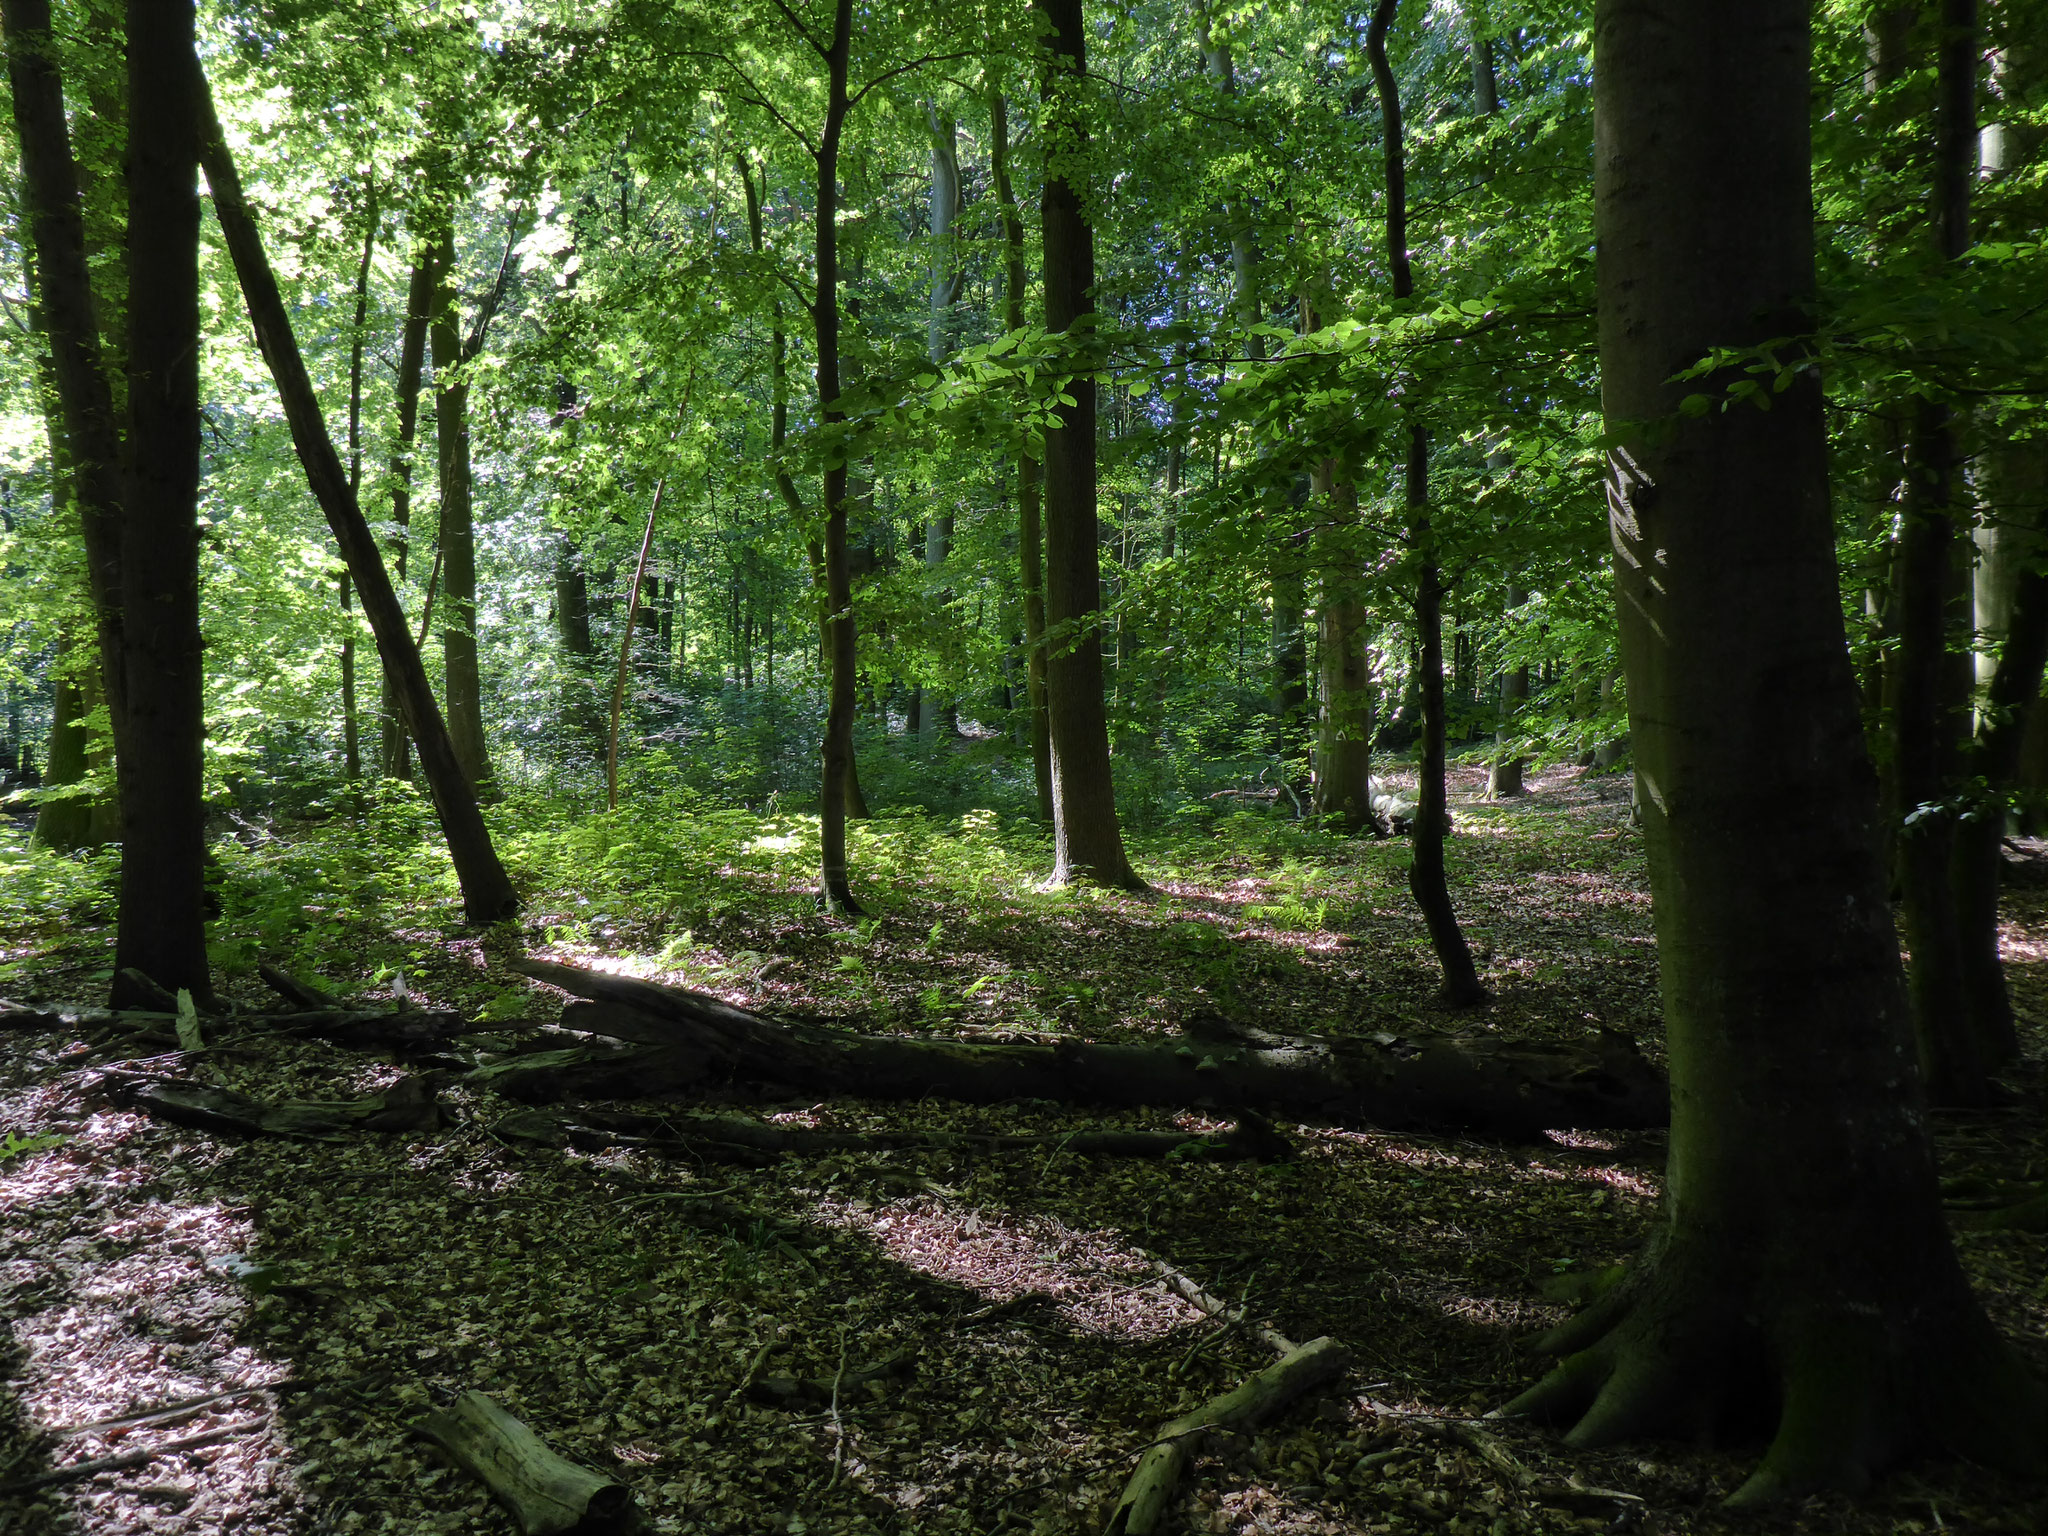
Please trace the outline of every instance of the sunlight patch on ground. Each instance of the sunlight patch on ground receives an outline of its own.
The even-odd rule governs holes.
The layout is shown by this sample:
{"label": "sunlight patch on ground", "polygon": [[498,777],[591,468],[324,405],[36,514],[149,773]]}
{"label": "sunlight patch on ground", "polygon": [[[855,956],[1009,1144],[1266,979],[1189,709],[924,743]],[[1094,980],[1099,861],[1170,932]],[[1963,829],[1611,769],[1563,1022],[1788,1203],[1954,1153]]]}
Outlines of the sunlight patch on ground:
{"label": "sunlight patch on ground", "polygon": [[871,1208],[865,1202],[828,1200],[817,1206],[817,1217],[825,1224],[868,1233],[897,1261],[910,1268],[967,1288],[999,1305],[1039,1296],[1077,1332],[1128,1340],[1156,1339],[1205,1317],[1168,1287],[1143,1256],[1109,1233],[1080,1230],[1051,1218],[1018,1216],[925,1200],[895,1202]]}

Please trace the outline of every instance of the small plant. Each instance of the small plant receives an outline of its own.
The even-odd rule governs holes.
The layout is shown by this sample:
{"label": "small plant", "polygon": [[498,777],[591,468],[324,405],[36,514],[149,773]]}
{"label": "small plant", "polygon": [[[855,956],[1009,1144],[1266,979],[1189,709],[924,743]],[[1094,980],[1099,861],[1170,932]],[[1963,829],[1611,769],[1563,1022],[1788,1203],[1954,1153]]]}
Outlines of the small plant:
{"label": "small plant", "polygon": [[69,1138],[60,1134],[47,1134],[23,1136],[10,1130],[0,1142],[0,1162],[10,1161],[15,1158],[50,1149],[65,1144]]}

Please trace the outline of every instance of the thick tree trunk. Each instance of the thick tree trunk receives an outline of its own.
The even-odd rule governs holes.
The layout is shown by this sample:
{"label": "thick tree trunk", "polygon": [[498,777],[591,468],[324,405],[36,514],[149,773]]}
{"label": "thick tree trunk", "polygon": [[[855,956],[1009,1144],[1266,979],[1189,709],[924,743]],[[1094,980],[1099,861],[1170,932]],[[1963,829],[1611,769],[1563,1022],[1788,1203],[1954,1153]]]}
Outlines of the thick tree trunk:
{"label": "thick tree trunk", "polygon": [[449,733],[460,767],[474,789],[486,799],[494,794],[482,713],[478,638],[476,632],[476,574],[467,378],[461,370],[466,358],[459,325],[453,222],[441,226],[435,260],[437,283],[428,336],[434,371],[434,399],[439,487],[438,546],[441,569],[445,695]]}
{"label": "thick tree trunk", "polygon": [[404,725],[415,744],[463,894],[465,912],[474,923],[496,922],[518,911],[518,899],[493,848],[475,796],[463,774],[373,534],[352,494],[325,422],[225,141],[208,103],[202,157],[215,208],[264,355],[276,382],[297,452],[357,588],[387,676],[395,679]]}
{"label": "thick tree trunk", "polygon": [[[396,382],[397,432],[390,466],[392,481],[392,519],[397,531],[391,552],[396,584],[402,588],[407,578],[410,538],[412,477],[420,392],[436,283],[433,243],[415,237]],[[382,771],[392,777],[411,778],[411,748],[393,674],[386,668],[382,674],[382,710],[381,735]]]}
{"label": "thick tree trunk", "polygon": [[[842,452],[823,471],[824,530],[816,568],[823,579],[825,654],[828,683],[828,707],[822,742],[820,907],[857,916],[861,909],[851,893],[846,846],[846,823],[855,794],[853,731],[857,658],[847,543],[848,469]],[[816,348],[816,383],[821,424],[830,429],[846,420],[840,401],[840,313],[837,227],[839,151],[847,112],[852,0],[837,0],[831,41],[822,54],[827,76],[826,114],[816,156],[816,197],[814,218],[815,288],[812,310]]]}
{"label": "thick tree trunk", "polygon": [[200,629],[197,512],[200,466],[197,148],[201,118],[191,0],[130,0],[128,22],[130,141],[128,158],[129,412],[125,513],[121,539],[122,710],[114,717],[122,835],[122,883],[113,993],[117,1007],[124,999],[123,969],[136,969],[166,988],[211,998],[204,928],[204,659]]}
{"label": "thick tree trunk", "polygon": [[1776,1411],[1776,1437],[1739,1504],[1858,1486],[1895,1455],[1941,1451],[2036,1474],[2048,1463],[2048,1399],[1992,1330],[1956,1261],[1942,1214],[1877,840],[1875,779],[1865,755],[1840,606],[1819,377],[1804,369],[1770,407],[1680,416],[1680,397],[1710,384],[1670,382],[1686,359],[1803,330],[1814,302],[1809,124],[1809,5],[1795,0],[1703,7],[1680,0],[1601,0],[1596,10],[1597,220],[1603,401],[1610,432],[1609,491],[1620,621],[1671,1060],[1673,1113],[1664,1228],[1623,1283],[1545,1342],[1569,1358],[1512,1409],[1578,1419],[1571,1441],[1591,1446],[1638,1434],[1681,1439]]}
{"label": "thick tree trunk", "polygon": [[[1449,820],[1445,779],[1444,678],[1441,623],[1443,591],[1429,506],[1429,449],[1426,429],[1412,407],[1408,408],[1404,484],[1410,553],[1415,565],[1418,674],[1421,709],[1417,802],[1412,828],[1413,860],[1407,873],[1410,890],[1424,916],[1444,978],[1441,996],[1455,1007],[1473,1006],[1487,998],[1448,893],[1444,855]],[[1397,84],[1386,54],[1386,38],[1399,0],[1379,0],[1368,29],[1367,50],[1382,110],[1388,213],[1387,246],[1396,299],[1412,297],[1413,281],[1407,241],[1403,119]]]}
{"label": "thick tree trunk", "polygon": [[[1026,449],[1016,453],[1019,571],[1023,605],[1026,683],[1035,790],[1041,821],[1055,822],[1048,708],[1040,464]],[[1015,333],[1024,327],[1028,280],[1025,265],[1024,231],[1009,171],[1009,140],[1006,99],[999,89],[991,92],[991,169],[1004,235],[1004,329]]]}
{"label": "thick tree trunk", "polygon": [[734,1079],[802,1091],[890,1099],[932,1096],[981,1103],[1034,1098],[1103,1105],[1200,1105],[1376,1125],[1470,1130],[1514,1138],[1557,1127],[1655,1127],[1669,1115],[1664,1084],[1627,1038],[1611,1033],[1583,1046],[1511,1043],[1491,1034],[1345,1038],[1281,1035],[1206,1020],[1184,1036],[1121,1044],[994,1045],[929,1036],[873,1035],[739,1010],[707,994],[546,962],[516,962],[523,973],[592,1000],[565,1008],[563,1027],[640,1043],[629,1051],[559,1053],[485,1069],[493,1087],[529,1099],[668,1093]]}
{"label": "thick tree trunk", "polygon": [[1093,314],[1094,238],[1074,180],[1086,165],[1084,118],[1076,94],[1086,73],[1083,0],[1034,0],[1034,7],[1050,28],[1043,88],[1053,139],[1064,151],[1046,170],[1041,202],[1046,329],[1065,336],[1077,374],[1064,387],[1075,403],[1057,405],[1045,442],[1043,472],[1046,549],[1046,622],[1053,635],[1047,659],[1048,716],[1055,823],[1055,885],[1084,881],[1136,890],[1146,888],[1125,855],[1115,804],[1103,693],[1096,474],[1096,387],[1091,376],[1098,350],[1091,329],[1075,329],[1077,320]]}

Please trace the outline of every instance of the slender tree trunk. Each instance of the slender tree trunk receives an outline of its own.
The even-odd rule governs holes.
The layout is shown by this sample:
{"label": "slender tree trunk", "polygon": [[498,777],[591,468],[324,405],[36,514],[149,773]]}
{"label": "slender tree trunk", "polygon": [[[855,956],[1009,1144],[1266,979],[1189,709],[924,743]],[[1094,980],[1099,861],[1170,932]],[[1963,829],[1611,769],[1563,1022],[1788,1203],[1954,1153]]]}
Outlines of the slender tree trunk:
{"label": "slender tree trunk", "polygon": [[1094,236],[1073,178],[1083,172],[1086,139],[1078,92],[1086,73],[1083,0],[1033,0],[1048,26],[1051,59],[1044,78],[1049,138],[1065,151],[1047,168],[1041,202],[1047,330],[1066,336],[1076,374],[1065,387],[1075,403],[1057,405],[1045,442],[1046,627],[1054,634],[1046,667],[1055,824],[1055,885],[1084,880],[1136,890],[1145,888],[1125,854],[1116,812],[1103,695],[1096,488],[1096,387],[1088,372],[1096,366],[1093,333],[1075,330],[1076,321],[1093,312]]}
{"label": "slender tree trunk", "polygon": [[476,632],[476,575],[467,379],[460,366],[466,361],[459,324],[453,221],[441,225],[435,264],[438,279],[428,337],[434,370],[439,497],[438,540],[441,568],[445,686],[449,732],[464,774],[481,795],[489,799],[494,792],[482,715],[478,636]]}
{"label": "slender tree trunk", "polygon": [[1689,358],[1804,330],[1814,298],[1809,122],[1809,6],[1801,0],[1699,6],[1687,0],[1600,0],[1595,13],[1600,340],[1615,570],[1671,1064],[1672,1114],[1665,1225],[1620,1286],[1544,1342],[1568,1362],[1512,1409],[1577,1419],[1571,1442],[1589,1447],[1636,1435],[1691,1438],[1731,1419],[1777,1415],[1769,1453],[1733,1502],[1755,1504],[1826,1488],[1856,1489],[1893,1456],[1945,1451],[2032,1474],[2048,1464],[2048,1400],[1989,1325],[1953,1255],[1911,1056],[1911,1029],[1874,833],[1877,805],[1843,633],[1818,372],[1803,369],[1770,406],[1682,417],[1673,371]]}
{"label": "slender tree trunk", "polygon": [[217,216],[265,358],[276,381],[296,450],[357,587],[386,675],[394,679],[404,725],[415,744],[462,892],[466,914],[472,923],[494,922],[516,914],[519,900],[493,848],[475,796],[460,765],[373,534],[353,495],[327,429],[255,224],[244,199],[231,155],[208,103],[202,157]]}
{"label": "slender tree trunk", "polygon": [[124,707],[115,719],[122,830],[122,883],[113,993],[116,1007],[144,1001],[125,978],[131,969],[170,989],[211,997],[204,927],[204,657],[200,628],[197,513],[200,465],[197,147],[200,121],[194,43],[195,14],[190,0],[131,0],[128,15],[130,142],[128,159],[129,411],[125,513],[121,544]]}
{"label": "slender tree trunk", "polygon": [[[928,223],[931,245],[927,352],[934,369],[942,368],[953,350],[956,325],[955,311],[963,289],[965,272],[956,248],[956,225],[962,209],[962,185],[958,154],[956,122],[952,114],[928,105],[927,114],[932,141],[932,174]],[[925,525],[925,565],[935,578],[950,556],[955,529],[955,515],[950,503],[941,506],[935,500]],[[926,700],[920,725],[927,736],[951,738],[959,735],[957,703],[934,696]],[[951,605],[953,592],[941,587],[933,595],[941,605]]]}
{"label": "slender tree trunk", "polygon": [[[1408,874],[1409,887],[1424,917],[1444,976],[1443,997],[1456,1007],[1472,1006],[1486,997],[1448,892],[1444,855],[1448,824],[1445,760],[1444,678],[1441,627],[1443,590],[1429,505],[1429,449],[1426,429],[1412,406],[1407,409],[1407,445],[1404,478],[1410,552],[1416,568],[1416,610],[1422,726],[1418,764],[1418,802],[1411,832],[1414,855]],[[1385,42],[1399,0],[1379,0],[1368,29],[1367,50],[1382,108],[1388,212],[1387,247],[1397,301],[1412,297],[1413,283],[1407,240],[1403,123],[1398,88],[1387,58]]]}
{"label": "slender tree trunk", "polygon": [[[1016,452],[1019,570],[1023,604],[1026,684],[1035,787],[1040,819],[1049,824],[1055,820],[1052,786],[1051,744],[1048,709],[1040,465],[1027,448]],[[990,93],[992,177],[1003,227],[1005,272],[1003,325],[1007,333],[1023,329],[1028,288],[1024,230],[1009,171],[1009,138],[1006,100],[999,89]]]}
{"label": "slender tree trunk", "polygon": [[[861,909],[851,893],[846,848],[846,822],[853,793],[856,648],[847,547],[847,462],[842,452],[823,471],[824,530],[817,565],[823,577],[828,703],[822,746],[820,907],[857,916]],[[829,429],[846,420],[840,402],[840,318],[837,225],[839,152],[847,112],[852,0],[836,0],[832,37],[822,56],[827,78],[826,113],[816,156],[814,333],[816,348],[816,383],[821,424]]]}
{"label": "slender tree trunk", "polygon": [[[348,437],[350,494],[360,500],[363,341],[367,314],[368,278],[377,238],[379,215],[374,188],[368,200],[366,235],[357,275],[350,352]],[[355,668],[355,638],[350,579],[345,568],[337,580],[344,625],[340,656],[344,733],[344,775],[351,781],[361,778],[361,766]]]}
{"label": "slender tree trunk", "polygon": [[[412,475],[422,377],[437,281],[432,241],[415,236],[396,383],[397,433],[391,461],[392,519],[397,531],[392,544],[392,568],[399,588],[406,582],[410,541]],[[382,673],[381,740],[382,771],[389,776],[408,780],[411,775],[411,745],[404,726],[395,677],[387,670]]]}
{"label": "slender tree trunk", "polygon": [[[42,778],[45,791],[81,784],[90,772],[91,735],[85,719],[97,702],[97,652],[78,655],[83,648],[69,630],[60,633],[58,656],[51,669],[53,687],[52,720]],[[101,840],[95,836],[95,798],[75,795],[39,801],[32,837],[35,846],[68,853],[99,846]]]}
{"label": "slender tree trunk", "polygon": [[[2003,1030],[1991,1023],[1988,1038],[1975,1016],[1954,881],[1958,824],[1956,813],[1969,699],[1967,545],[1962,533],[1969,515],[1957,419],[1948,404],[1924,397],[1914,407],[1900,548],[1898,700],[1894,721],[1894,762],[1904,820],[1899,841],[1902,922],[1911,958],[1909,977],[1922,1072],[1935,1103],[1978,1106],[1992,1099]],[[1977,0],[1942,0],[1938,22],[1933,220],[1937,250],[1953,264],[1970,244],[1970,187],[1976,171]]]}
{"label": "slender tree trunk", "polygon": [[[1496,749],[1489,766],[1487,794],[1490,800],[1522,795],[1525,791],[1524,780],[1525,760],[1519,756],[1508,756],[1507,744],[1513,734],[1516,714],[1529,695],[1530,671],[1526,665],[1503,669],[1500,678],[1500,713],[1495,735]],[[1507,594],[1507,607],[1510,613],[1527,601],[1527,593],[1511,587]]]}
{"label": "slender tree trunk", "polygon": [[1329,555],[1322,563],[1320,614],[1320,675],[1322,704],[1313,805],[1318,815],[1333,819],[1344,831],[1355,833],[1372,825],[1370,774],[1374,697],[1368,649],[1369,617],[1359,589],[1364,574],[1354,544],[1357,515],[1356,487],[1336,479],[1337,462],[1326,459],[1318,464],[1312,475],[1312,495],[1327,508]]}

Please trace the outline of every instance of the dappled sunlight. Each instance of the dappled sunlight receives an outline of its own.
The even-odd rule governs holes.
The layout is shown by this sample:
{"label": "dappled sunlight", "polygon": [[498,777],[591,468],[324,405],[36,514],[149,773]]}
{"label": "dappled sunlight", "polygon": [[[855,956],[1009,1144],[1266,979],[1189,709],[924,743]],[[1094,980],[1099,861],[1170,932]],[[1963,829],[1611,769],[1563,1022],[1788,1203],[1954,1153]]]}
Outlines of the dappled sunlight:
{"label": "dappled sunlight", "polygon": [[929,1200],[892,1201],[876,1207],[862,1200],[822,1200],[815,1209],[822,1223],[870,1234],[894,1260],[916,1271],[966,1288],[994,1304],[1040,1303],[1076,1332],[1129,1341],[1150,1341],[1204,1320],[1204,1315],[1169,1287],[1146,1256],[1112,1233],[1077,1229],[1049,1216],[1026,1216]]}

